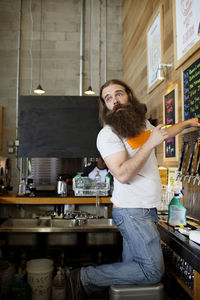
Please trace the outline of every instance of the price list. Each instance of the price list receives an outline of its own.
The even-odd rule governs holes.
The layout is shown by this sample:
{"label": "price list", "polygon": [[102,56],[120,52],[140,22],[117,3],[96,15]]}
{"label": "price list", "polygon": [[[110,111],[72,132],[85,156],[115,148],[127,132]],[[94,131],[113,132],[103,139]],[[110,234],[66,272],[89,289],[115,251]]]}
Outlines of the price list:
{"label": "price list", "polygon": [[[175,90],[172,90],[169,94],[165,95],[165,124],[168,125],[172,125],[176,123],[175,116]],[[166,139],[165,146],[165,154],[166,158],[171,158],[176,156],[176,141],[175,137],[174,137],[167,140]]]}
{"label": "price list", "polygon": [[184,92],[184,120],[188,120],[188,119],[196,117],[200,118],[200,58],[197,60],[189,67],[183,72]]}

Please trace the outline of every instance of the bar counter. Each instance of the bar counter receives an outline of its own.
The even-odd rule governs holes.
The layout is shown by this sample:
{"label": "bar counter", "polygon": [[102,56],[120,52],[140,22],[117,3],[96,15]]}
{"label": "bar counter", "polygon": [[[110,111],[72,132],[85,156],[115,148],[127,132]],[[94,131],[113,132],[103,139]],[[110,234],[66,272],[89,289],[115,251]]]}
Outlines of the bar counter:
{"label": "bar counter", "polygon": [[[15,194],[10,194],[8,195],[0,195],[0,204],[33,204],[31,205],[38,204],[42,205],[49,204],[95,204],[96,202],[96,197],[89,197],[91,196],[83,197],[72,196],[67,197],[51,196],[46,197],[44,196],[38,197],[21,196],[21,197]],[[100,197],[100,204],[109,204],[111,203],[110,198],[110,196],[102,196],[104,197]]]}
{"label": "bar counter", "polygon": [[[192,241],[186,236],[180,233],[172,227],[162,220],[160,220],[158,225],[158,229],[160,233],[161,239],[168,246],[176,253],[191,265],[194,269],[194,285],[192,290],[187,287],[179,276],[176,275],[171,269],[170,265],[165,267],[170,271],[170,273],[184,289],[193,300],[200,300],[200,245]],[[79,197],[75,196],[67,197],[50,196],[46,197],[34,197],[24,196],[20,197],[15,194],[11,194],[7,195],[0,195],[0,204],[30,204],[34,205],[57,204],[96,204],[96,197]],[[100,204],[111,204],[110,196],[105,197],[100,197]],[[188,226],[200,228],[200,224],[199,222],[195,225],[193,221],[187,220]]]}
{"label": "bar counter", "polygon": [[[171,265],[166,264],[166,268],[174,278],[182,287],[188,294],[193,300],[200,300],[200,245],[192,241],[186,236],[182,234],[166,223],[161,220],[158,225],[158,229],[160,233],[161,239],[164,243],[168,245],[172,250],[191,265],[194,269],[194,280],[193,291],[186,286],[179,275],[175,274],[173,269],[171,269]],[[188,226],[194,225],[194,222],[187,220]],[[194,227],[199,228],[199,222]]]}

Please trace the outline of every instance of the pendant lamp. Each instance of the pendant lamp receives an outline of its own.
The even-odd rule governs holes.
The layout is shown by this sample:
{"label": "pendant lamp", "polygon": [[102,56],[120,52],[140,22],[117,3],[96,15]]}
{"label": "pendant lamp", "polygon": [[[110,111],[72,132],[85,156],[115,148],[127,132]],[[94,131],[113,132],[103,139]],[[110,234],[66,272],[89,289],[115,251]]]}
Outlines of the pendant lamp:
{"label": "pendant lamp", "polygon": [[39,65],[39,84],[37,88],[35,90],[34,88],[34,92],[33,90],[34,94],[42,96],[40,95],[42,95],[46,92],[45,91],[42,87],[40,83],[41,81],[41,55],[42,53],[41,48],[42,32],[42,0],[40,2],[40,50]]}
{"label": "pendant lamp", "polygon": [[94,95],[95,93],[95,91],[93,91],[91,86],[89,86],[87,90],[85,92],[86,95]]}
{"label": "pendant lamp", "polygon": [[[90,0],[90,50],[89,65],[90,79],[91,81],[92,75],[91,59],[91,57],[92,49],[91,51],[92,45],[91,31],[91,27],[92,23],[91,25],[92,21],[91,23],[92,11],[92,1]],[[88,89],[84,92],[85,94],[90,96],[95,94],[95,91],[93,91],[91,85],[89,85]]]}

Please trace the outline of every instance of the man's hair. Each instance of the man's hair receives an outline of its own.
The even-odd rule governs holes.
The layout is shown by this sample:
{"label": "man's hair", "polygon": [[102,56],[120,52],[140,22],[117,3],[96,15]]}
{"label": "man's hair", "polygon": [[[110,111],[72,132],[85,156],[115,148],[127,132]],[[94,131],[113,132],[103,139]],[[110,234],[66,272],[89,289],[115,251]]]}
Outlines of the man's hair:
{"label": "man's hair", "polygon": [[134,95],[132,90],[127,84],[120,80],[116,79],[111,79],[113,80],[109,80],[103,84],[100,90],[99,103],[99,118],[102,126],[105,122],[105,116],[108,110],[108,108],[107,108],[104,100],[102,96],[102,91],[103,93],[104,88],[108,87],[108,86],[116,84],[121,86],[124,87],[125,90],[128,95],[129,101],[130,102],[133,104],[139,104],[139,102],[135,96]]}

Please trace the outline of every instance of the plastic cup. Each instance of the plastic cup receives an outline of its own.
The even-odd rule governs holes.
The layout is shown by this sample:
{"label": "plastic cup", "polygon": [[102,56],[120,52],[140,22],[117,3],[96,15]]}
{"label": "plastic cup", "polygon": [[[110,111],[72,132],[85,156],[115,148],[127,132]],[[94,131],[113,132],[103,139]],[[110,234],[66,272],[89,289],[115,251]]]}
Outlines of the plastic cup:
{"label": "plastic cup", "polygon": [[51,295],[51,289],[53,270],[53,260],[47,259],[34,259],[27,262],[27,272],[28,282],[31,288],[32,292],[32,300],[49,300]]}

